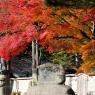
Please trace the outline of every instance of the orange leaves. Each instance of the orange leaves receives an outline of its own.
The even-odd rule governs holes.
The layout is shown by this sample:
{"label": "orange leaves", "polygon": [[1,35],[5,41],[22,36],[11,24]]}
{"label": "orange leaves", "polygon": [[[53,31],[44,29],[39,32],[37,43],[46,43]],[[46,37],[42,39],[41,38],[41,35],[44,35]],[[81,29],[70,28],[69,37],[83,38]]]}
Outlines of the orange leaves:
{"label": "orange leaves", "polygon": [[[94,18],[94,14],[92,17],[93,12],[91,11],[94,10],[95,12],[95,9],[68,9],[68,11],[69,11],[67,15],[64,16],[64,19],[69,23],[72,28],[75,28],[75,30],[84,31],[82,32],[86,33],[91,39],[93,36],[91,29],[91,25],[92,27],[91,22],[92,18]],[[83,17],[88,15],[90,12],[91,17],[90,15],[89,20],[86,20],[84,21]]]}
{"label": "orange leaves", "polygon": [[89,27],[92,27],[87,24],[80,22],[80,18],[76,18],[78,17],[71,15],[67,15],[63,17],[65,18],[64,19],[69,23],[71,27],[76,29],[78,32],[78,30],[81,31],[88,33],[90,32],[91,35],[91,29],[90,31]]}
{"label": "orange leaves", "polygon": [[89,21],[90,19],[90,21],[95,19],[95,8],[90,8],[89,10],[88,8],[86,14],[83,15],[81,19],[81,21]]}
{"label": "orange leaves", "polygon": [[95,40],[91,40],[91,41],[84,45],[82,47],[80,50],[82,53],[85,49],[86,50],[93,48],[94,50],[95,46]]}
{"label": "orange leaves", "polygon": [[95,67],[95,62],[91,63],[87,62],[87,63],[81,65],[81,66],[77,71],[77,73],[84,73],[88,74],[88,75],[92,73],[92,68]]}
{"label": "orange leaves", "polygon": [[80,28],[79,22],[77,18],[71,15],[68,15],[64,16],[64,19],[73,27]]}
{"label": "orange leaves", "polygon": [[[60,40],[51,40],[53,41],[49,41],[47,47],[48,45],[47,51],[49,51],[49,53],[57,52],[59,51],[63,51],[64,50],[65,52],[66,48],[66,43],[64,41]],[[49,50],[50,48],[50,52]],[[52,49],[52,52],[51,51]]]}
{"label": "orange leaves", "polygon": [[50,41],[51,40],[56,36],[56,33],[51,31],[52,30],[47,30],[48,32],[45,38],[46,39]]}
{"label": "orange leaves", "polygon": [[79,21],[82,22],[93,20],[95,11],[95,10],[94,6],[93,8],[88,8],[84,9],[86,8],[81,8],[77,9],[71,8],[68,9],[71,14],[75,14],[73,15],[81,20]]}
{"label": "orange leaves", "polygon": [[95,40],[93,40],[91,41],[86,44],[82,46],[81,45],[80,52],[81,54],[82,52],[82,57],[84,60],[85,61],[89,61],[90,62],[95,61]]}
{"label": "orange leaves", "polygon": [[43,10],[42,14],[43,12],[43,15],[49,16],[52,15],[53,11],[51,8],[46,8],[46,10]]}
{"label": "orange leaves", "polygon": [[[83,31],[89,36],[91,40],[89,41],[86,40],[84,44],[81,45],[80,52],[82,54],[82,58],[84,62],[84,64],[79,68],[78,73],[79,73],[83,72],[88,74],[91,73],[93,67],[95,67],[95,40],[92,39],[93,37],[92,31],[90,30],[92,26],[91,21],[87,21],[83,23],[85,26],[84,28],[83,26]],[[89,18],[85,19],[87,20],[91,18],[90,16]]]}

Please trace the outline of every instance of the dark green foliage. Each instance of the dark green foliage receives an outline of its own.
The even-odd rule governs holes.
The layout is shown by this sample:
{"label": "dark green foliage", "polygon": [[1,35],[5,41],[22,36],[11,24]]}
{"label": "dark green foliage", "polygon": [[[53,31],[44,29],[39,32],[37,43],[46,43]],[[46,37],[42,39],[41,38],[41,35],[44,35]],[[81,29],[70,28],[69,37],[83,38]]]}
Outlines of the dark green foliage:
{"label": "dark green foliage", "polygon": [[5,36],[7,34],[5,33],[0,33],[0,36]]}
{"label": "dark green foliage", "polygon": [[95,5],[95,0],[45,0],[46,4],[52,6],[61,6],[74,7],[78,8],[81,7],[94,7]]}
{"label": "dark green foliage", "polygon": [[52,6],[62,6],[64,4],[64,0],[45,0],[46,4]]}

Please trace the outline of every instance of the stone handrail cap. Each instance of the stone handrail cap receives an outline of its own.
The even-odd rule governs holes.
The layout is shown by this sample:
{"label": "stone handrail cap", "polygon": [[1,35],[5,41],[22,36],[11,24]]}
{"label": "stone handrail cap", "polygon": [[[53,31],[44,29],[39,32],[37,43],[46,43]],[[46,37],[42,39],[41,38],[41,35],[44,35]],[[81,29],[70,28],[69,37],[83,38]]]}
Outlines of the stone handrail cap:
{"label": "stone handrail cap", "polygon": [[3,79],[7,78],[6,77],[5,75],[0,75],[0,80]]}

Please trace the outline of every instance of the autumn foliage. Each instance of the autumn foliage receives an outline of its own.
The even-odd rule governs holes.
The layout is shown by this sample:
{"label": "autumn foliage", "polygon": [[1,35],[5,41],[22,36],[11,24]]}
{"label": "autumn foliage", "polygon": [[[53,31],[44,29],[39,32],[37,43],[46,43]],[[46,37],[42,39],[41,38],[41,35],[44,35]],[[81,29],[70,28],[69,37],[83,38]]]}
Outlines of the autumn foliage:
{"label": "autumn foliage", "polygon": [[18,55],[27,49],[28,45],[32,42],[32,39],[37,39],[39,43],[39,45],[43,46],[47,46],[47,50],[50,54],[51,53],[59,51],[65,51],[68,53],[77,53],[81,54],[84,61],[84,63],[86,63],[90,62],[90,64],[91,64],[95,63],[95,36],[94,29],[92,29],[93,24],[95,21],[95,7],[89,8],[77,8],[79,9],[74,8],[70,8],[62,6],[60,7],[56,7],[46,6],[44,0],[0,0],[0,46],[0,56],[4,58],[6,60],[12,60],[10,59]]}

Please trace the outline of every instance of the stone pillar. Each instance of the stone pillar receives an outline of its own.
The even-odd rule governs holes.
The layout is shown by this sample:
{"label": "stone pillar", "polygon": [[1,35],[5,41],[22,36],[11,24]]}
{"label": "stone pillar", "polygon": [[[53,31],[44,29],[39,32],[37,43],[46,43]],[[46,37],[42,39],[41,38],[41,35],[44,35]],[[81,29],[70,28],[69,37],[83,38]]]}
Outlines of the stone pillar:
{"label": "stone pillar", "polygon": [[5,94],[6,86],[5,88],[6,84],[6,80],[5,82],[6,77],[4,75],[0,75],[0,95],[5,95]]}
{"label": "stone pillar", "polygon": [[88,76],[86,74],[82,73],[81,72],[78,76],[77,81],[77,95],[87,95],[88,87]]}
{"label": "stone pillar", "polygon": [[7,67],[6,61],[2,58],[0,60],[0,95],[10,95],[11,91],[10,93],[10,82],[8,74],[9,73]]}

